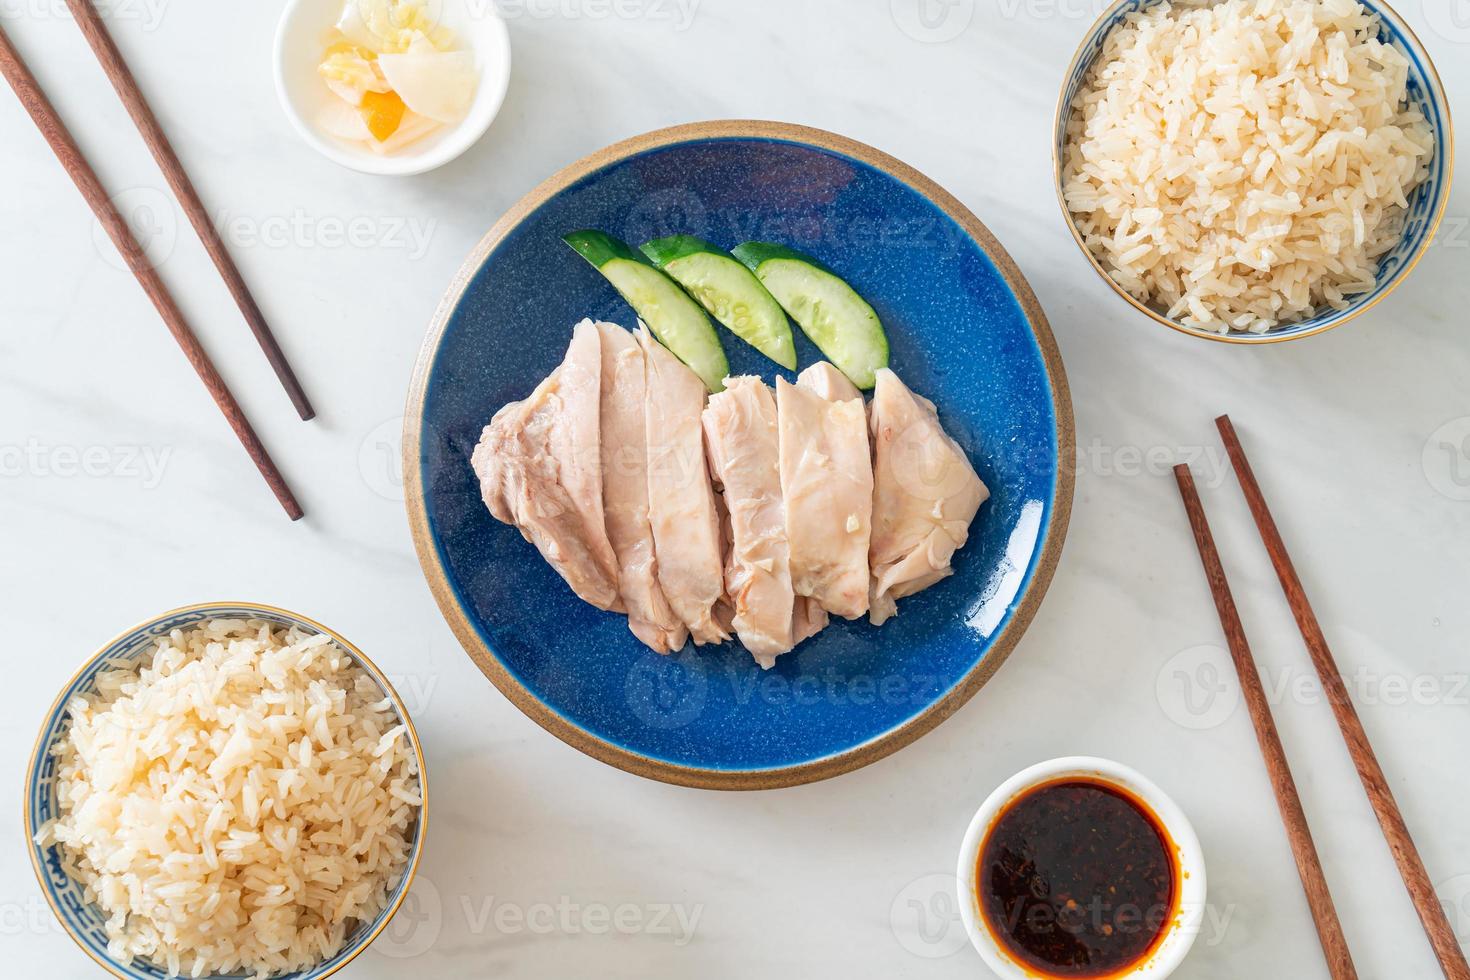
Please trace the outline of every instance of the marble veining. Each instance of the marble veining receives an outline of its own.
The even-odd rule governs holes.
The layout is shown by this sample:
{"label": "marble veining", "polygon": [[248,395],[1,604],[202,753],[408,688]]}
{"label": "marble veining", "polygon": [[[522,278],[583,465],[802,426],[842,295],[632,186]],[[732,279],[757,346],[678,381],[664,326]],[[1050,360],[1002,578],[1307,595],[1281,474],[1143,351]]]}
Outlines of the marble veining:
{"label": "marble veining", "polygon": [[[0,608],[12,636],[0,784],[20,793],[26,757],[50,700],[92,650],[132,623],[184,602],[236,598],[278,603],[323,621],[361,645],[408,700],[429,754],[435,818],[417,887],[396,924],[340,976],[742,978],[761,973],[869,979],[984,976],[949,901],[955,852],[970,815],[993,787],[1027,764],[1067,753],[1107,755],[1145,771],[1190,813],[1211,868],[1211,914],[1179,980],[1327,977],[1167,466],[1192,458],[1362,977],[1379,980],[1436,976],[1438,972],[1346,756],[1210,424],[1221,410],[1233,413],[1451,917],[1470,940],[1470,782],[1463,777],[1470,716],[1465,554],[1470,553],[1470,354],[1462,312],[1470,306],[1470,184],[1462,152],[1445,228],[1407,284],[1366,316],[1324,337],[1242,351],[1178,336],[1132,313],[1085,265],[1059,215],[1050,176],[1051,118],[1066,66],[1101,5],[1097,0],[625,0],[505,0],[516,64],[507,103],[485,140],[450,166],[419,179],[385,180],[341,171],[294,138],[270,88],[269,49],[281,1],[231,5],[112,0],[109,23],[250,282],[319,407],[320,423],[297,422],[183,216],[157,200],[164,184],[61,3],[3,0],[0,19],[128,210],[155,208],[159,267],[310,511],[303,525],[285,522],[128,274],[96,243],[91,216],[11,95],[0,92],[0,216]],[[593,762],[543,732],[500,696],[461,652],[417,572],[394,464],[409,372],[433,308],[462,259],[503,210],[556,169],[610,142],[664,125],[732,115],[807,123],[863,140],[926,172],[978,214],[1026,272],[1057,334],[1073,389],[1079,442],[1076,505],[1061,567],[1042,610],[1010,662],[958,715],[894,757],[829,782],[754,796],[710,794],[647,782]],[[13,973],[76,980],[99,975],[47,916],[22,847],[19,805],[1,808],[0,933]],[[1470,31],[1454,0],[1402,0],[1396,5],[1436,60],[1456,116],[1470,119]],[[168,455],[159,481],[127,462],[145,450]],[[364,240],[334,245],[333,228],[360,219]]]}

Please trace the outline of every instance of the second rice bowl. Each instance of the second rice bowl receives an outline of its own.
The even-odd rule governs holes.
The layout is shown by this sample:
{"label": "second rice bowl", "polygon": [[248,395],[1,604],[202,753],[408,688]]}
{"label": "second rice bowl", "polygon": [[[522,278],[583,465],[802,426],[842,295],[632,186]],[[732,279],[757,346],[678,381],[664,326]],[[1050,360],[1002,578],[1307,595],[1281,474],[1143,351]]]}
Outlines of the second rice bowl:
{"label": "second rice bowl", "polygon": [[[1447,207],[1453,166],[1453,128],[1443,86],[1425,48],[1406,23],[1381,0],[1358,0],[1379,21],[1379,41],[1392,44],[1407,60],[1407,95],[1410,109],[1418,108],[1434,138],[1434,150],[1426,165],[1427,176],[1408,196],[1408,209],[1402,213],[1402,233],[1395,245],[1378,259],[1375,283],[1371,289],[1343,296],[1340,309],[1319,305],[1310,317],[1276,325],[1259,333],[1235,328],[1226,333],[1181,322],[1182,318],[1134,296],[1114,278],[1089,248],[1066,196],[1068,132],[1078,97],[1089,83],[1094,66],[1107,49],[1109,38],[1134,15],[1149,13],[1166,0],[1117,0],[1087,33],[1066,75],[1054,123],[1054,177],[1058,199],[1070,231],[1095,271],[1129,304],[1154,321],[1196,337],[1233,343],[1270,343],[1314,335],[1339,326],[1373,307],[1399,285],[1427,251]],[[1177,12],[1225,1],[1174,3]]]}
{"label": "second rice bowl", "polygon": [[[422,749],[407,710],[386,676],[346,639],[314,621],[274,607],[250,603],[229,602],[196,605],[170,611],[121,634],[90,658],[60,693],[48,714],[30,759],[24,820],[29,854],[44,896],[62,927],[97,964],[121,980],[141,980],[167,977],[169,971],[141,955],[129,962],[109,952],[108,913],[89,899],[72,852],[47,835],[37,844],[36,835],[63,815],[57,787],[65,778],[64,762],[56,749],[69,739],[73,721],[70,708],[78,697],[99,701],[98,680],[122,665],[148,666],[160,642],[176,630],[185,633],[218,620],[250,620],[268,623],[273,639],[280,629],[308,639],[322,634],[346,656],[338,675],[344,679],[355,674],[363,702],[376,698],[374,709],[383,719],[394,720],[403,740],[383,765],[400,758],[415,777],[419,804],[401,833],[402,857],[394,861],[392,878],[383,879],[382,907],[362,920],[349,916],[350,926],[335,952],[305,968],[270,974],[283,980],[318,980],[337,972],[370,945],[387,926],[406,897],[415,876],[427,830],[427,785]],[[257,974],[246,972],[204,974],[211,977],[249,977]],[[97,771],[95,757],[86,763],[96,784]],[[95,797],[105,795],[89,786]],[[269,836],[264,817],[261,830]],[[141,805],[128,798],[127,806]],[[117,696],[109,690],[102,698]],[[365,883],[372,890],[382,885]]]}

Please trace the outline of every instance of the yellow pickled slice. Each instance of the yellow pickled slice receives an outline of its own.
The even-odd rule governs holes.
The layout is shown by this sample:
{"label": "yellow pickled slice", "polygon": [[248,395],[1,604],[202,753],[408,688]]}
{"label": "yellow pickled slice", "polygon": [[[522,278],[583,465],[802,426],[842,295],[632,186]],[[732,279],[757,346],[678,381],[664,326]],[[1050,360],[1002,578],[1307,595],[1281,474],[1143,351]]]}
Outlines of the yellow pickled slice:
{"label": "yellow pickled slice", "polygon": [[372,136],[379,142],[385,141],[397,131],[402,123],[406,107],[404,101],[395,93],[391,91],[384,93],[366,92],[359,109]]}

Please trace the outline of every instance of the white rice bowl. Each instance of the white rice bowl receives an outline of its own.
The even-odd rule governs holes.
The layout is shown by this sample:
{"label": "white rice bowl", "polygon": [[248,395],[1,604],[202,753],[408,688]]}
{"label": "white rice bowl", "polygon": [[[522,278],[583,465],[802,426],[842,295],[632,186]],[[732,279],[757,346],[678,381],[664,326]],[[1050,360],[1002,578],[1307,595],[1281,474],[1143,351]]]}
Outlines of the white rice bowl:
{"label": "white rice bowl", "polygon": [[56,748],[58,817],[37,831],[39,845],[59,844],[67,870],[107,916],[108,953],[120,962],[144,959],[178,976],[244,971],[259,977],[308,969],[336,954],[358,923],[376,919],[407,871],[422,798],[417,758],[404,724],[379,686],[330,636],[257,620],[215,619],[162,638],[151,658],[97,674],[97,693],[68,704],[69,728]]}
{"label": "white rice bowl", "polygon": [[1072,105],[1063,160],[1063,196],[1085,245],[1107,273],[1134,298],[1186,326],[1223,333],[1238,330],[1260,333],[1311,317],[1323,309],[1348,309],[1352,297],[1375,289],[1378,261],[1401,239],[1409,196],[1427,177],[1436,142],[1430,126],[1408,97],[1409,60],[1381,38],[1378,18],[1355,0],[1183,0],[1131,14],[1112,32]]}

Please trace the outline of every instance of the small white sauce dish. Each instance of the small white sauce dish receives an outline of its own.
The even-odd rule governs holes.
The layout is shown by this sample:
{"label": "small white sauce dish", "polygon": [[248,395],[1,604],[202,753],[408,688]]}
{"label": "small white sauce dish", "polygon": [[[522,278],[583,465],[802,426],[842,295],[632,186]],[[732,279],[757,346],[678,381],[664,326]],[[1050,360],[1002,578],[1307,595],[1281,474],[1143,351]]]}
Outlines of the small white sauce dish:
{"label": "small white sauce dish", "polygon": [[466,115],[457,123],[446,125],[394,153],[382,154],[365,145],[342,139],[323,131],[316,121],[333,95],[316,72],[327,45],[327,38],[348,0],[288,0],[277,29],[274,54],[274,72],[279,99],[289,120],[304,141],[326,157],[347,168],[370,174],[403,176],[423,173],[444,165],[464,153],[483,136],[498,113],[508,89],[511,67],[511,51],[508,31],[494,4],[469,0],[430,0],[429,6],[435,23],[455,32],[459,48],[473,53],[480,78],[475,97]]}
{"label": "small white sauce dish", "polygon": [[977,881],[978,859],[988,833],[1011,801],[1040,786],[1069,779],[1082,779],[1114,785],[1144,803],[1163,826],[1175,848],[1176,866],[1179,873],[1177,910],[1171,915],[1165,936],[1146,958],[1124,972],[1110,975],[1109,980],[1137,977],[1164,980],[1180,966],[1195,941],[1204,920],[1207,891],[1205,863],[1199,840],[1185,814],[1157,785],[1129,766],[1099,758],[1069,757],[1043,762],[1016,775],[995,790],[975,814],[958,856],[959,904],[964,925],[973,945],[1000,980],[1037,980],[1037,971],[1019,962],[1003,948],[982,916]]}

